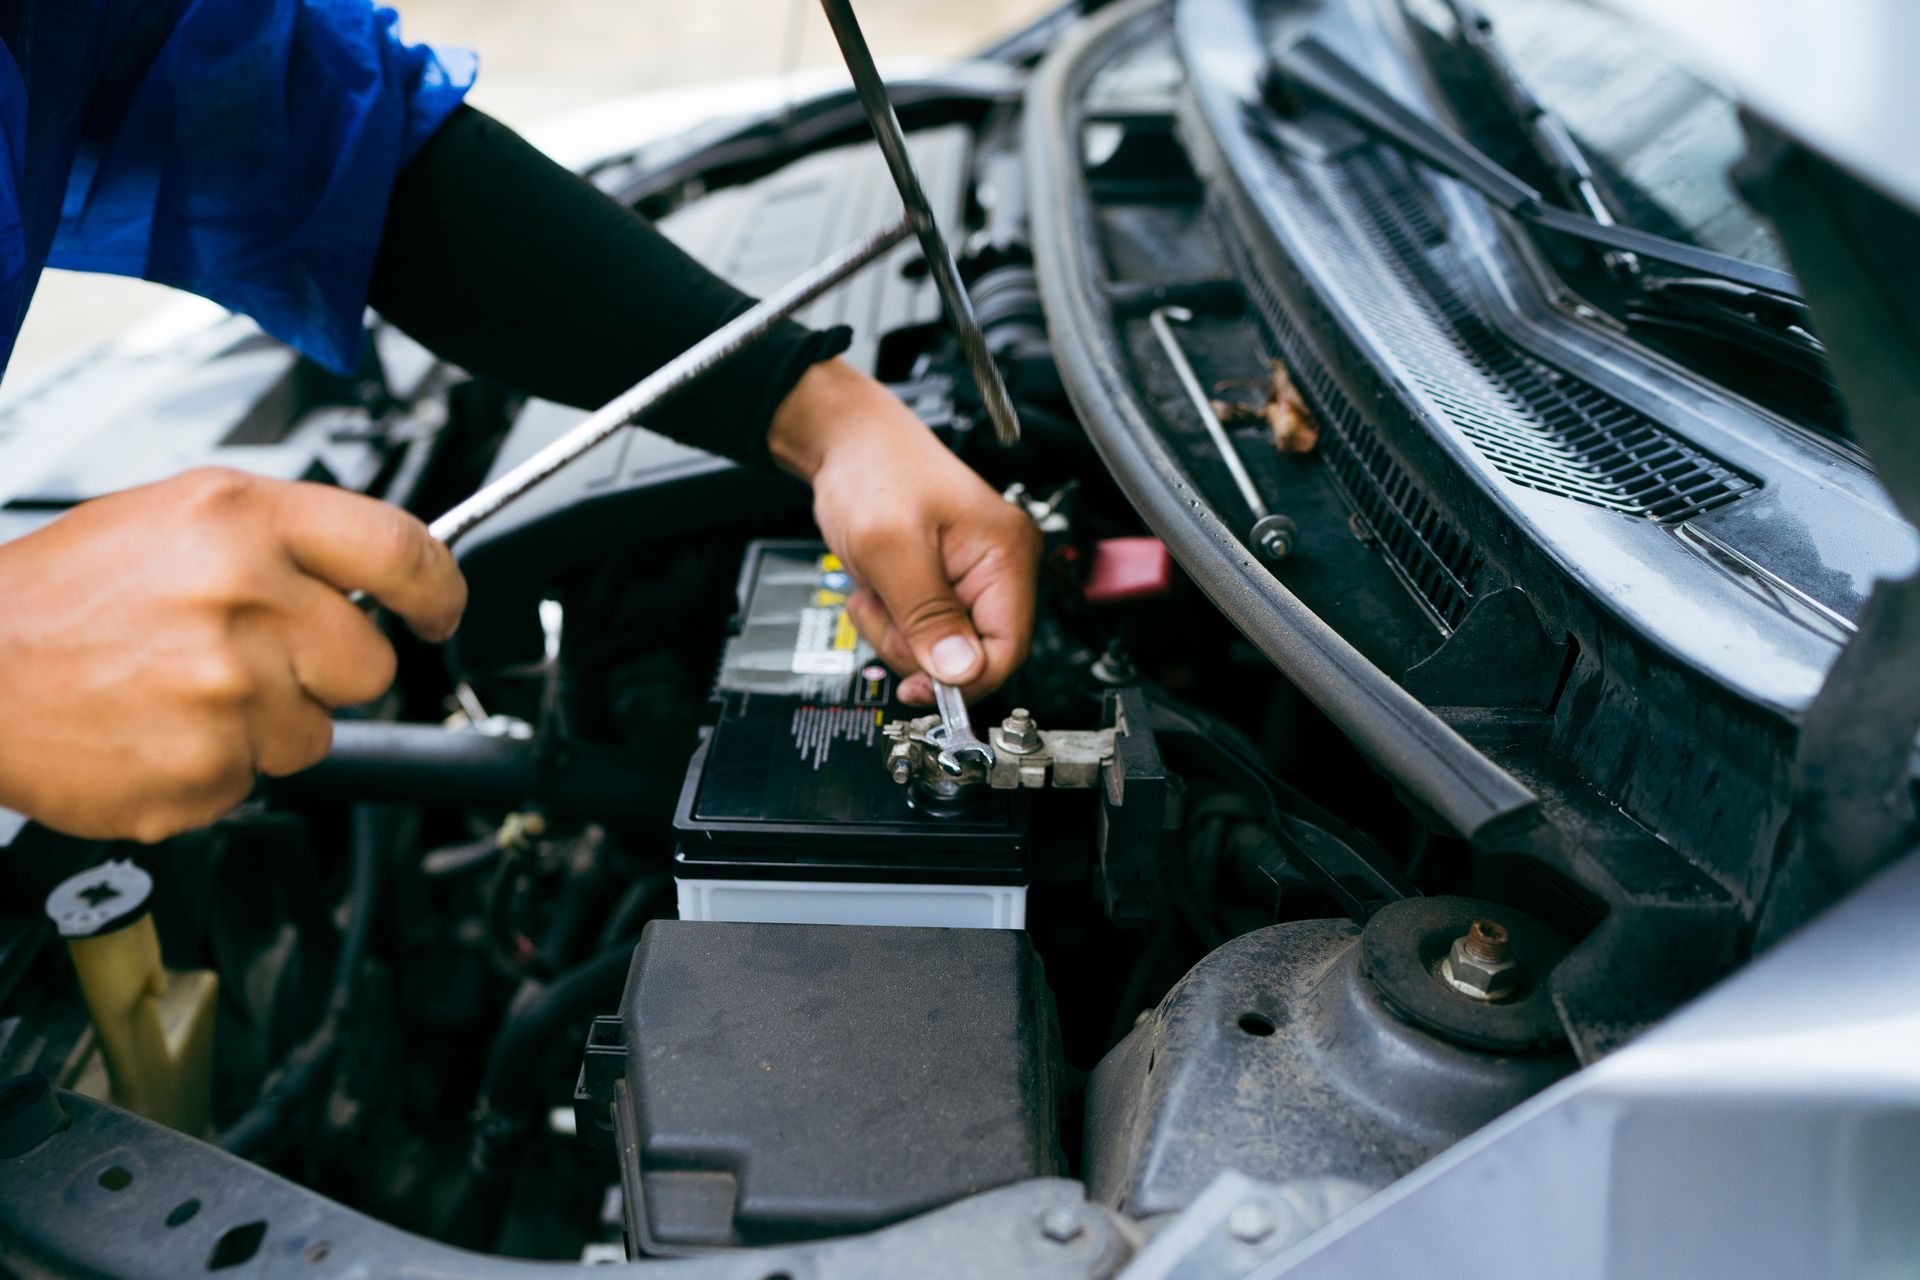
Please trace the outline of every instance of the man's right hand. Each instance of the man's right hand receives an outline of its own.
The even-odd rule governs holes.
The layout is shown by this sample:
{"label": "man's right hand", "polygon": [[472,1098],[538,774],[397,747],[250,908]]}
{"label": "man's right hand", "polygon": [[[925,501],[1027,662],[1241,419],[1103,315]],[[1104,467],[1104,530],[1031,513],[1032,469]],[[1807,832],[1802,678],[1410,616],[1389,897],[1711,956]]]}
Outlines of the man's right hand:
{"label": "man's right hand", "polygon": [[70,835],[154,841],[213,820],[247,795],[259,773],[284,776],[317,763],[332,742],[330,709],[372,699],[391,685],[397,660],[387,639],[344,593],[363,589],[431,642],[451,636],[465,606],[466,588],[449,552],[412,516],[386,503],[330,488],[208,468],[85,503],[39,531],[0,547],[0,803]]}

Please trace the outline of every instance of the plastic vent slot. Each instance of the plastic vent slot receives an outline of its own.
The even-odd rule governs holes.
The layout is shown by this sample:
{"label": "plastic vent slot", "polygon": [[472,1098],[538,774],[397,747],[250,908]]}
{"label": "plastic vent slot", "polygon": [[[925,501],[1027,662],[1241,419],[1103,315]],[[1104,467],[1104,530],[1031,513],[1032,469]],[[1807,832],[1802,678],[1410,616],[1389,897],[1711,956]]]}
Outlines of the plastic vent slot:
{"label": "plastic vent slot", "polygon": [[1349,155],[1335,165],[1301,160],[1256,138],[1264,162],[1251,177],[1271,207],[1306,244],[1320,273],[1336,288],[1336,305],[1349,308],[1393,355],[1407,379],[1507,480],[1556,496],[1671,525],[1728,503],[1758,488],[1757,483],[1611,396],[1514,347],[1491,326],[1453,282],[1459,267],[1441,255],[1447,235],[1428,213],[1416,177],[1395,153],[1377,146]]}
{"label": "plastic vent slot", "polygon": [[1500,395],[1463,394],[1457,381],[1420,377],[1421,385],[1507,478],[1535,489],[1663,523],[1679,523],[1758,488],[1755,482],[1612,397],[1519,350],[1497,333],[1462,295],[1429,250],[1445,238],[1426,211],[1410,176],[1389,174],[1384,153],[1370,149],[1342,167],[1357,207],[1372,211],[1380,245],[1406,273],[1463,354]]}
{"label": "plastic vent slot", "polygon": [[1447,519],[1394,457],[1329,372],[1237,240],[1226,236],[1235,268],[1247,286],[1267,340],[1280,353],[1297,388],[1304,394],[1322,430],[1318,451],[1343,495],[1374,537],[1385,558],[1444,632],[1451,633],[1472,604],[1483,561],[1464,535]]}

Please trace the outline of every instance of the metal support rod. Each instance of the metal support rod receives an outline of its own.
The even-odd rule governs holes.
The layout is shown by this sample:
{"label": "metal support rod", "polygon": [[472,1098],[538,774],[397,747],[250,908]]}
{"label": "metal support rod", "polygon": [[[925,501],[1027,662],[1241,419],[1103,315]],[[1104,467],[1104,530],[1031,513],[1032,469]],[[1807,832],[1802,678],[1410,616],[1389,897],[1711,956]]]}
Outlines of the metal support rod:
{"label": "metal support rod", "polygon": [[1193,405],[1243,498],[1257,521],[1268,516],[1269,512],[1185,354],[1168,321],[1186,323],[1194,317],[1186,308],[1166,306],[1154,309],[1149,316],[1149,325],[1173,367],[1180,384]]}
{"label": "metal support rod", "polygon": [[501,508],[642,416],[666,399],[764,335],[779,323],[903,241],[910,230],[910,219],[904,219],[825,260],[678,355],[566,433],[435,519],[427,528],[434,537],[449,544]]}
{"label": "metal support rod", "polygon": [[858,97],[872,127],[932,277],[942,297],[966,361],[1001,445],[1017,443],[1021,431],[1009,394],[984,339],[954,258],[944,239],[917,176],[902,129],[848,0],[822,0],[823,9],[838,43]]}

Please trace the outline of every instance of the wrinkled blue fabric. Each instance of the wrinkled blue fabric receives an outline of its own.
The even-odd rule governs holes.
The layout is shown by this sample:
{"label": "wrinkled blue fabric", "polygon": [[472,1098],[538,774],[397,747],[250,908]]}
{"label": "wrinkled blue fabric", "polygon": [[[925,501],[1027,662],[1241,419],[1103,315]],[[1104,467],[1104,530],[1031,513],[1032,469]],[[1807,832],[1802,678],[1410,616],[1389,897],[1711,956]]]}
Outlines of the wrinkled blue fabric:
{"label": "wrinkled blue fabric", "polygon": [[0,344],[0,367],[10,355],[38,277],[45,266],[136,276],[188,290],[254,318],[265,330],[336,371],[351,371],[362,349],[365,300],[390,190],[397,172],[462,100],[476,73],[471,53],[403,43],[394,12],[361,0],[0,0]]}

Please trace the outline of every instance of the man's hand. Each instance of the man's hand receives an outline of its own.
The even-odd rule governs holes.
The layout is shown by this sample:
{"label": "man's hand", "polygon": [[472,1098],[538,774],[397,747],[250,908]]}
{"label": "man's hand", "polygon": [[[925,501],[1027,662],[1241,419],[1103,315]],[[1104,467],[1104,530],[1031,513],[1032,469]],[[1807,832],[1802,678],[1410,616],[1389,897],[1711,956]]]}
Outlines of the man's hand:
{"label": "man's hand", "polygon": [[258,773],[286,775],[318,762],[332,742],[330,709],[369,700],[391,685],[397,660],[386,638],[343,593],[364,589],[431,642],[451,635],[465,605],[465,585],[448,551],[416,519],[385,503],[317,485],[288,483],[209,468],[86,503],[44,528],[0,549],[0,803],[73,835],[153,841],[213,820],[248,794]]}
{"label": "man's hand", "polygon": [[977,698],[1004,683],[1025,657],[1032,627],[1040,535],[1027,514],[1005,501],[951,453],[885,388],[841,360],[815,365],[786,397],[775,416],[768,443],[777,462],[813,485],[815,517],[828,544],[845,563],[859,588],[847,602],[854,623],[887,663],[904,676],[900,696],[913,704],[933,701],[929,673]]}

